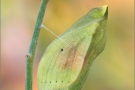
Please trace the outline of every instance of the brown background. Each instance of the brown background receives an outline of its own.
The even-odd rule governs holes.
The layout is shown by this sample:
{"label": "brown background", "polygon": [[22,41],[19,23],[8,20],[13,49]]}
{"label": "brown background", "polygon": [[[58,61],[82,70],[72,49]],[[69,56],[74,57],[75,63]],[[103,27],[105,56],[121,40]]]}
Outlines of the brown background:
{"label": "brown background", "polygon": [[[62,34],[62,33],[78,19],[86,13],[92,8],[97,7],[104,5],[109,5],[109,15],[107,29],[107,41],[105,49],[96,59],[91,67],[89,75],[84,85],[82,90],[133,90],[134,88],[134,46],[133,42],[134,38],[134,1],[132,0],[50,0],[48,4],[43,23],[46,26],[51,30],[58,35]],[[1,0],[1,9],[2,7],[1,14],[2,12],[1,19],[2,22],[1,27],[1,67],[1,71],[2,85],[1,90],[24,90],[24,84],[25,60],[25,56],[28,50],[30,41],[38,10],[39,6],[40,0]],[[38,63],[46,48],[56,37],[47,31],[42,28],[40,35],[35,58],[34,62],[33,83],[33,90],[37,90],[36,75]]]}

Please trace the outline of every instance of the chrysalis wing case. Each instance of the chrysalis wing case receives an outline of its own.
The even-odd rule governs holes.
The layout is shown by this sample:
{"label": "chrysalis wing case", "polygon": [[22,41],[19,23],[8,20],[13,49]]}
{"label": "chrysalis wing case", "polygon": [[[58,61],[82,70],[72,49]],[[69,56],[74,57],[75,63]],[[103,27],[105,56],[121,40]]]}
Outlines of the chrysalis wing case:
{"label": "chrysalis wing case", "polygon": [[76,22],[69,28],[58,38],[51,43],[46,50],[40,62],[38,69],[37,78],[38,86],[38,90],[79,90],[81,89],[84,82],[85,81],[88,74],[88,72],[93,61],[103,50],[105,46],[106,38],[105,26],[106,26],[108,14],[108,6],[106,5],[98,8],[95,8],[91,10],[85,15]]}

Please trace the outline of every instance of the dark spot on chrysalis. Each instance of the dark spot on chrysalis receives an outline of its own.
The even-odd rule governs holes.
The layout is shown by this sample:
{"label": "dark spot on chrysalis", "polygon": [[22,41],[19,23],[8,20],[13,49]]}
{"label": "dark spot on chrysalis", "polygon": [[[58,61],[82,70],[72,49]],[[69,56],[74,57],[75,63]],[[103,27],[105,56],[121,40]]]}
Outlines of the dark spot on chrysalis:
{"label": "dark spot on chrysalis", "polygon": [[50,82],[51,84],[51,81]]}
{"label": "dark spot on chrysalis", "polygon": [[62,82],[63,84],[63,81]]}
{"label": "dark spot on chrysalis", "polygon": [[61,52],[65,50],[61,49]]}
{"label": "dark spot on chrysalis", "polygon": [[56,82],[57,84],[57,81]]}

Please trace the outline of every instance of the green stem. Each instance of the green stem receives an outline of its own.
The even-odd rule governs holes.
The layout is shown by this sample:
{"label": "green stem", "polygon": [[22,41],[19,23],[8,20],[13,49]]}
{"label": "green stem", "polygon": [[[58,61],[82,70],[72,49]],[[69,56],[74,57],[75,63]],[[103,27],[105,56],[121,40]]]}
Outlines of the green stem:
{"label": "green stem", "polygon": [[36,23],[34,29],[34,30],[31,41],[28,53],[26,56],[26,63],[25,78],[25,90],[32,90],[32,71],[33,67],[32,69],[33,65],[33,61],[35,53],[37,43],[40,31],[40,29],[44,16],[44,15],[46,8],[47,4],[49,0],[41,0],[40,8],[39,9],[37,18]]}

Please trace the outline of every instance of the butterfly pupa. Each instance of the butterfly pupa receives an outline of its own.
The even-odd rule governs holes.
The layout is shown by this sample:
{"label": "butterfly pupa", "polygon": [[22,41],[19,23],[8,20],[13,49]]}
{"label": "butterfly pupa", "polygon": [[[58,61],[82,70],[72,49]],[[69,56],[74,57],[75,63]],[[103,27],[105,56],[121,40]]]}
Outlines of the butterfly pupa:
{"label": "butterfly pupa", "polygon": [[[95,8],[91,10],[85,15],[76,22],[61,35],[50,44],[46,50],[39,64],[38,69],[37,76],[38,90],[79,90],[82,88],[83,84],[85,81],[89,71],[91,65],[93,61],[103,50],[105,46],[106,40],[106,36],[105,27],[107,22],[108,12],[108,6],[107,5],[97,8]],[[62,40],[58,39],[61,38]]]}

